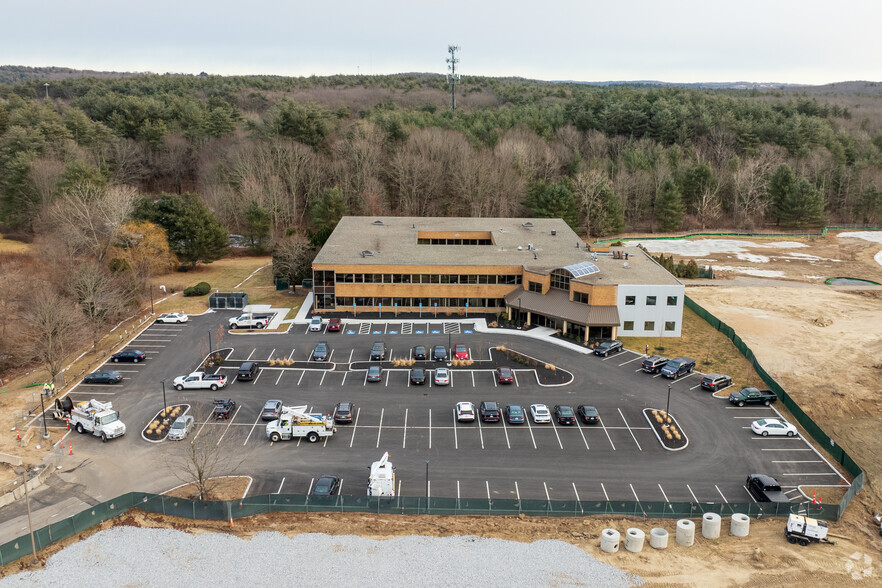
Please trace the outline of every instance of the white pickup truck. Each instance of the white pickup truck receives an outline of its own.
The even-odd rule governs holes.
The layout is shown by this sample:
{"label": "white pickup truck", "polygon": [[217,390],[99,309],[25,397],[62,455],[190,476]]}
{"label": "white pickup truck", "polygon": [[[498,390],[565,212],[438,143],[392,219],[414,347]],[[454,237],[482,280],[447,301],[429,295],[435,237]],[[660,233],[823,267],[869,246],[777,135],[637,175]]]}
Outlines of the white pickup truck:
{"label": "white pickup truck", "polygon": [[186,389],[209,389],[213,391],[227,386],[226,376],[219,374],[207,374],[203,372],[194,372],[188,375],[175,378],[173,382],[174,388],[179,391]]}
{"label": "white pickup truck", "polygon": [[269,319],[265,317],[258,317],[248,312],[237,317],[229,319],[229,325],[231,329],[242,328],[255,328],[260,329],[265,328],[268,324]]}

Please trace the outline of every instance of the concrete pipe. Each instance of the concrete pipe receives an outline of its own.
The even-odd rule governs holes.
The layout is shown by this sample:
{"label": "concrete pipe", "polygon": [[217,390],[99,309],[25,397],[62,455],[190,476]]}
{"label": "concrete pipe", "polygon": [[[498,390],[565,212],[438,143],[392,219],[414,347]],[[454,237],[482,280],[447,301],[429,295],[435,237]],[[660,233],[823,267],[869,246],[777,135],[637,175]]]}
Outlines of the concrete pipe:
{"label": "concrete pipe", "polygon": [[730,531],[732,535],[739,537],[745,537],[749,535],[750,517],[744,514],[736,513],[731,516],[731,522]]}
{"label": "concrete pipe", "polygon": [[642,551],[645,539],[645,533],[641,530],[637,528],[630,528],[626,530],[625,543],[625,550],[636,553]]}
{"label": "concrete pipe", "polygon": [[601,550],[608,553],[616,553],[619,549],[620,533],[613,529],[604,529],[601,533]]}
{"label": "concrete pipe", "polygon": [[688,547],[694,545],[695,526],[694,522],[688,519],[682,519],[677,522],[676,535],[676,541],[679,545]]}
{"label": "concrete pipe", "polygon": [[649,540],[650,546],[656,549],[664,549],[668,546],[669,534],[665,529],[659,528],[653,528],[650,532],[650,538]]}
{"label": "concrete pipe", "polygon": [[709,539],[716,539],[720,537],[721,529],[721,516],[715,513],[705,513],[702,518],[702,536]]}

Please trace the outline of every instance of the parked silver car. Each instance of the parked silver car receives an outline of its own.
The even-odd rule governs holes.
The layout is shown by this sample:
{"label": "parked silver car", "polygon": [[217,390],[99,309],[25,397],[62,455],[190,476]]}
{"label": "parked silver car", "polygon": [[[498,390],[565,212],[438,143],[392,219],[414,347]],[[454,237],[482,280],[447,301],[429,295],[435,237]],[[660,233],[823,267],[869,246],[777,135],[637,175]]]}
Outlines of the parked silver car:
{"label": "parked silver car", "polygon": [[191,430],[194,428],[195,422],[194,417],[189,415],[184,415],[177,418],[172,425],[167,436],[169,440],[182,440],[186,438]]}

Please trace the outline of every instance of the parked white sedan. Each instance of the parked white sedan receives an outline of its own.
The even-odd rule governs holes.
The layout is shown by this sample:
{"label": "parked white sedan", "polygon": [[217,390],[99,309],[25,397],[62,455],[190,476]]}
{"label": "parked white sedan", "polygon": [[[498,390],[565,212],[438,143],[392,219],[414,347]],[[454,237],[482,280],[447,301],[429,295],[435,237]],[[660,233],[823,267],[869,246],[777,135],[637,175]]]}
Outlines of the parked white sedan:
{"label": "parked white sedan", "polygon": [[469,402],[459,402],[456,406],[456,417],[458,422],[470,422],[475,420],[475,408],[473,403]]}
{"label": "parked white sedan", "polygon": [[551,423],[551,412],[545,404],[534,404],[530,406],[530,413],[534,423]]}
{"label": "parked white sedan", "polygon": [[763,419],[752,422],[751,429],[754,433],[764,436],[783,436],[792,437],[798,434],[796,427],[788,422],[776,419]]}
{"label": "parked white sedan", "polygon": [[157,323],[174,323],[178,324],[187,322],[189,319],[188,315],[181,313],[168,313],[159,316],[156,320]]}
{"label": "parked white sedan", "polygon": [[434,372],[434,384],[437,386],[446,386],[450,384],[450,374],[448,368],[436,368]]}

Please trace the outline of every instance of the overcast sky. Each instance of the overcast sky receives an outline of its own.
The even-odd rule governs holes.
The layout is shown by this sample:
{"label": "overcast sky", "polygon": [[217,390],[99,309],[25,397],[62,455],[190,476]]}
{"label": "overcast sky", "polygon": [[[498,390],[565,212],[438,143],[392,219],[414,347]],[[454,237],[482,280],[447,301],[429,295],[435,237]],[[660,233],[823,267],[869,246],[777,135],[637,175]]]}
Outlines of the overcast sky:
{"label": "overcast sky", "polygon": [[462,75],[515,76],[547,80],[747,81],[819,84],[844,80],[882,80],[882,0],[745,0],[724,2],[711,0],[511,0],[452,2],[349,0],[313,1],[233,0],[0,0],[4,24],[0,38],[0,64],[103,70],[235,74],[324,75],[446,71],[447,45],[459,44]]}

